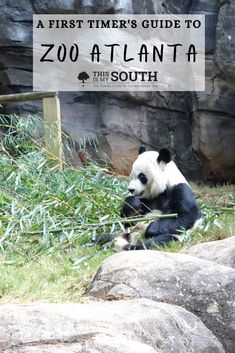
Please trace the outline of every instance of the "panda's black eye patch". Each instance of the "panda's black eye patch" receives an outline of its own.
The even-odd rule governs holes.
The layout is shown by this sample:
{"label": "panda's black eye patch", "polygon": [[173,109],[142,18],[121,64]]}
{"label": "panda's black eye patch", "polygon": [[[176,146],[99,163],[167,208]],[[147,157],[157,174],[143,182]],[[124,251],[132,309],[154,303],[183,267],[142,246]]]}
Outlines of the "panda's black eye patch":
{"label": "panda's black eye patch", "polygon": [[145,184],[143,185],[147,184],[148,179],[147,178],[145,175],[146,174],[140,173],[138,176],[138,178],[142,184]]}

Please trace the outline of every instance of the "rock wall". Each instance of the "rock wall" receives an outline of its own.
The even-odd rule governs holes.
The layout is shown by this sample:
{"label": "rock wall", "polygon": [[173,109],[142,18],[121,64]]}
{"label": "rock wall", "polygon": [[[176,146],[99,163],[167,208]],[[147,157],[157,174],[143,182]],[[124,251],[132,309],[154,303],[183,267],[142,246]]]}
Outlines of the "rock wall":
{"label": "rock wall", "polygon": [[[175,152],[175,159],[181,169],[189,178],[209,181],[235,181],[235,156],[234,152],[235,142],[235,44],[235,0],[184,0],[131,0],[22,0],[18,2],[11,0],[1,0],[0,23],[0,94],[30,91],[32,87],[32,14],[55,13],[133,13],[137,14],[166,13],[206,13],[206,92],[199,93],[161,92],[135,92],[61,93],[63,130],[78,141],[82,138],[99,139],[99,152],[93,151],[93,156],[98,159],[111,159],[114,166],[119,172],[128,173],[130,163],[136,156],[137,149],[140,143],[144,143],[151,148],[169,147]],[[34,113],[41,113],[41,103],[31,102],[22,104],[5,106],[3,112]]]}

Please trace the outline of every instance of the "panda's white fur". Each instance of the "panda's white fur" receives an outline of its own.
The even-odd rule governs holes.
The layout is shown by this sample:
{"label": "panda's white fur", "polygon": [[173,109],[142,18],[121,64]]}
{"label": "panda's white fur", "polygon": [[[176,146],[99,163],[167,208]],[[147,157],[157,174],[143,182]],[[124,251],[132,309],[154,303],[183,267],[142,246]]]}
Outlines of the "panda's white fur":
{"label": "panda's white fur", "polygon": [[[128,188],[133,190],[133,196],[137,196],[139,198],[143,198],[152,199],[165,191],[167,187],[171,187],[178,184],[183,183],[188,184],[185,178],[179,170],[173,161],[171,161],[167,164],[162,161],[158,164],[157,159],[160,153],[153,151],[148,151],[139,155],[133,164],[130,176],[130,182]],[[148,181],[145,185],[140,181],[138,177],[141,172],[146,176]]]}

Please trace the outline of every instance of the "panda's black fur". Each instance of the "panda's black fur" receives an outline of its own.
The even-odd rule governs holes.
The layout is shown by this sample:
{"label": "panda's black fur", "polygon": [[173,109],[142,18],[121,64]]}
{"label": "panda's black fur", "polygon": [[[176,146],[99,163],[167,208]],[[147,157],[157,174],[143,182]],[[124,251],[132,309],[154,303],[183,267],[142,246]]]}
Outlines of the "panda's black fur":
{"label": "panda's black fur", "polygon": [[[152,210],[160,210],[164,214],[170,214],[177,213],[177,218],[167,219],[161,219],[150,223],[145,232],[145,237],[147,240],[143,244],[130,246],[129,250],[132,249],[138,249],[151,248],[154,244],[162,245],[171,240],[176,240],[178,239],[174,236],[178,234],[184,229],[191,229],[197,220],[201,218],[201,213],[197,205],[189,185],[183,183],[167,189],[157,197],[151,200],[143,199],[139,200],[136,196],[131,196],[126,199],[122,208],[121,213],[121,217],[130,217],[147,214]],[[126,224],[126,226],[130,226],[130,224]],[[127,245],[126,250],[129,249]]]}
{"label": "panda's black fur", "polygon": [[[144,249],[149,249],[155,245],[163,245],[172,240],[178,240],[177,236],[181,233],[183,229],[187,230],[192,228],[195,224],[195,222],[202,217],[191,189],[187,183],[186,180],[182,179],[184,181],[172,186],[167,186],[165,190],[159,193],[156,197],[150,198],[143,198],[135,196],[130,196],[126,198],[122,207],[121,212],[121,217],[131,217],[146,214],[153,210],[158,210],[165,214],[177,213],[177,217],[170,219],[161,219],[151,222],[147,228],[144,235],[146,239],[137,245],[127,244],[121,247],[123,250]],[[171,155],[169,150],[164,148],[165,149],[160,150],[157,160],[158,164],[162,163],[166,165],[171,161]],[[147,177],[142,173],[140,178],[138,174],[138,178],[143,184],[147,184]],[[144,153],[144,148],[141,146],[139,153]],[[133,193],[134,189],[130,188],[129,191]],[[126,226],[130,226],[130,224],[126,224]]]}

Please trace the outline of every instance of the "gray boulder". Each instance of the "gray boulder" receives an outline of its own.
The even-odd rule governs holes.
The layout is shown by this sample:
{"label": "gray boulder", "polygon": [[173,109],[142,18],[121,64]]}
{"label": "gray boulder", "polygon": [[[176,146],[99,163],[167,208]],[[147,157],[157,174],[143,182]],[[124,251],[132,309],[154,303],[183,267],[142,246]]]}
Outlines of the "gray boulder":
{"label": "gray boulder", "polygon": [[233,181],[235,176],[235,155],[233,152],[234,148],[230,147],[234,145],[234,136],[233,132],[235,128],[234,109],[235,95],[235,91],[228,87],[227,83],[218,78],[214,66],[213,57],[208,56],[206,62],[206,92],[195,92],[192,99],[193,108],[192,131],[192,146],[197,155],[200,159],[202,164],[203,179],[213,180],[215,177],[222,181]]}
{"label": "gray boulder", "polygon": [[196,316],[179,307],[168,304],[158,303],[145,299],[140,300],[123,301],[108,303],[72,304],[46,304],[4,305],[0,306],[0,349],[2,353],[101,353],[167,353],[171,352],[178,353],[224,353],[223,347],[213,334],[203,324]]}
{"label": "gray boulder", "polygon": [[213,262],[204,260],[185,254],[178,254],[153,251],[135,251],[131,252],[122,252],[110,257],[104,261],[94,278],[89,289],[89,294],[99,298],[108,299],[117,299],[127,297],[142,297],[154,300],[181,306],[192,312],[202,319],[204,323],[221,341],[227,353],[234,353],[235,341],[235,308],[234,304],[235,294],[235,271],[230,267],[219,265]]}
{"label": "gray boulder", "polygon": [[223,240],[208,242],[197,244],[191,247],[185,251],[184,252],[190,255],[198,257],[204,259],[216,262],[217,263],[235,268],[235,236],[231,237],[230,237]]}

